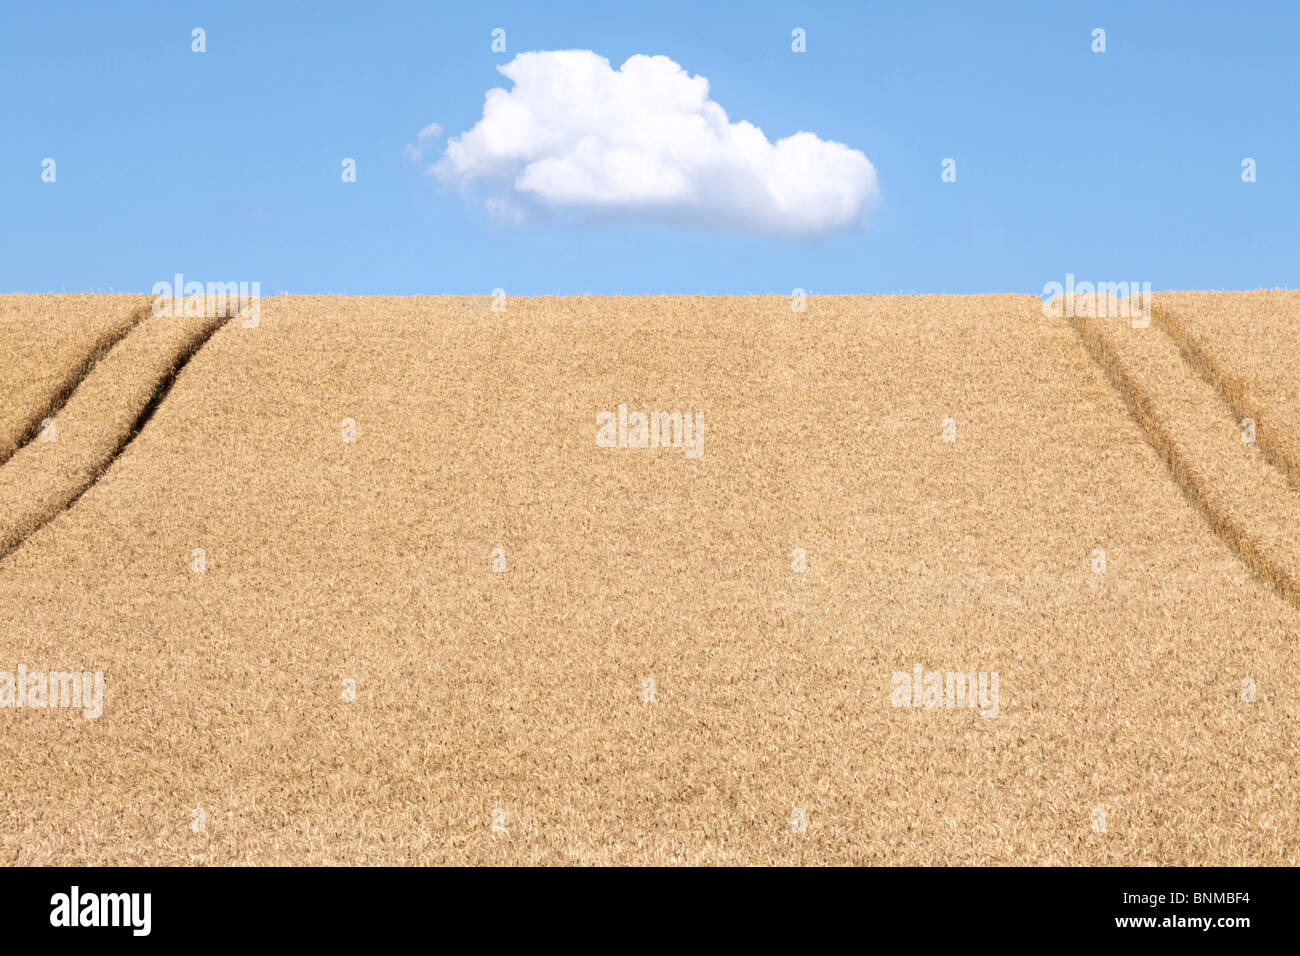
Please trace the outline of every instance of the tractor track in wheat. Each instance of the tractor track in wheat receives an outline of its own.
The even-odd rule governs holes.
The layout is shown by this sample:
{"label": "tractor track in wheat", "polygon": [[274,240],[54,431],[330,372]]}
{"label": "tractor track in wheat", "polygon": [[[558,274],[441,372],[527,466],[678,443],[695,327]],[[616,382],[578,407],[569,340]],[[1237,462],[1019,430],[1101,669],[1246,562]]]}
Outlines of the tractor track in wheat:
{"label": "tractor track in wheat", "polygon": [[[132,443],[170,392],[177,377],[208,340],[228,321],[228,317],[192,318],[152,318],[146,309],[110,347],[88,360],[80,377],[41,414],[34,431],[0,468],[0,562],[20,547],[28,538],[67,511],[92,488]],[[43,441],[41,421],[53,421],[52,441]]]}

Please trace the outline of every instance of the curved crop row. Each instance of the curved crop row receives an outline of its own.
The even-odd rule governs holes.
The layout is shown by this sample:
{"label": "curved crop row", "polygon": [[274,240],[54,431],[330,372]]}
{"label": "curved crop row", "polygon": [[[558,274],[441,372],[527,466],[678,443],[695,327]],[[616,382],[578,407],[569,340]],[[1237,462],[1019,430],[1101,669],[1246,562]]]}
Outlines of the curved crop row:
{"label": "curved crop row", "polygon": [[1264,581],[1294,604],[1300,607],[1300,500],[1284,475],[1267,460],[1257,446],[1242,441],[1239,426],[1225,415],[1219,394],[1211,384],[1194,374],[1175,340],[1156,327],[1132,328],[1129,321],[1077,314],[1068,319],[1090,354],[1106,373],[1148,441],[1168,466],[1175,482],[1220,538]]}
{"label": "curved crop row", "polygon": [[46,416],[46,424],[0,468],[0,559],[18,547],[26,537],[70,507],[105,471],[140,430],[167,393],[177,373],[228,318],[224,317],[187,318],[149,317],[135,325],[90,371],[61,406]]}
{"label": "curved crop row", "polygon": [[1173,339],[1187,362],[1212,385],[1239,421],[1249,419],[1256,424],[1256,440],[1260,451],[1270,463],[1284,472],[1294,487],[1300,489],[1300,456],[1288,434],[1267,411],[1255,388],[1245,379],[1229,370],[1221,358],[1195,335],[1181,316],[1167,308],[1158,305],[1153,308],[1153,321]]}
{"label": "curved crop row", "polygon": [[138,296],[6,296],[0,300],[0,359],[6,368],[0,378],[0,466],[39,432],[42,422],[56,413],[103,357],[151,312],[149,304]]}

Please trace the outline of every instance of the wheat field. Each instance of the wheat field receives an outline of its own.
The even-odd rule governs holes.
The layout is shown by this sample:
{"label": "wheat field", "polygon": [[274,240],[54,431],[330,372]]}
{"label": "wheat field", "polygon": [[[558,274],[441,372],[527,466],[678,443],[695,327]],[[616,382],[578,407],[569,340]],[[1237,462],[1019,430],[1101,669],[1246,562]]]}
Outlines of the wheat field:
{"label": "wheat field", "polygon": [[0,464],[8,460],[19,447],[34,437],[47,412],[58,409],[93,366],[148,310],[151,302],[143,296],[109,295],[74,295],[46,296],[0,295],[0,345],[4,350],[5,375],[0,378]]}
{"label": "wheat field", "polygon": [[[801,313],[784,297],[511,298],[499,312],[490,298],[282,297],[262,301],[260,323],[146,318],[141,297],[0,297],[1,428],[19,448],[1,464],[0,670],[103,672],[102,715],[55,707],[0,707],[0,861],[12,864],[1295,864],[1300,847],[1300,761],[1296,752],[1300,497],[1288,466],[1300,437],[1300,404],[1286,376],[1300,366],[1295,293],[1162,293],[1149,328],[1093,317],[1055,318],[1032,296],[811,297]],[[915,671],[986,675],[992,695],[971,706],[898,690]],[[693,428],[690,440],[638,447],[638,417]],[[32,430],[53,413],[58,439],[45,443]],[[1241,440],[1247,411],[1259,420],[1256,442]]]}

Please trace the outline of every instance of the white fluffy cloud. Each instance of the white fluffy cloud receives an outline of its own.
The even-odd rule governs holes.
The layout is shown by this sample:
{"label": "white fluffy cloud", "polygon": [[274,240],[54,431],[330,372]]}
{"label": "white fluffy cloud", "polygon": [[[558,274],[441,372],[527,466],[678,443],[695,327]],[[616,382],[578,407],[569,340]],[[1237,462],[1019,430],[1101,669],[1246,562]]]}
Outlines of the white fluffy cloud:
{"label": "white fluffy cloud", "polygon": [[540,207],[563,208],[610,216],[733,228],[778,235],[812,236],[854,227],[879,194],[875,169],[862,152],[803,131],[772,142],[752,123],[730,121],[722,107],[710,99],[708,79],[690,75],[669,57],[635,55],[614,71],[607,59],[587,50],[524,52],[498,69],[515,85],[512,90],[497,88],[488,91],[482,117],[473,128],[451,139],[433,172],[444,180],[466,186],[476,182],[490,193],[486,206],[496,214],[518,220]]}

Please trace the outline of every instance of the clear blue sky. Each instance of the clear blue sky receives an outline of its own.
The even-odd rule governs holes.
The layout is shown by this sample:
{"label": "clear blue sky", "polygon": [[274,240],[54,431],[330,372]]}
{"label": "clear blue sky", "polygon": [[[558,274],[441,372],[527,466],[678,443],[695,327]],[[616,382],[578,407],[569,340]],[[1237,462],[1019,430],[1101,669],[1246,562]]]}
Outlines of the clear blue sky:
{"label": "clear blue sky", "polygon": [[[450,4],[368,1],[343,3],[5,3],[0,14],[0,292],[135,291],[183,271],[187,279],[261,282],[263,292],[382,294],[486,293],[499,286],[511,294],[749,293],[1038,292],[1070,271],[1085,280],[1138,280],[1160,288],[1253,288],[1300,284],[1300,3],[761,3],[741,13],[736,3]],[[865,229],[820,239],[794,239],[625,220],[506,225],[426,173],[404,153],[420,129],[437,121],[449,138],[479,121],[487,89],[512,85],[495,69],[522,51],[591,49],[618,66],[632,54],[663,54],[710,81],[712,97],[735,120],[749,120],[774,141],[803,129],[862,151],[876,168],[882,200]],[[957,183],[939,180],[944,157],[957,159]],[[357,183],[341,182],[342,158],[356,158]],[[194,27],[206,29],[207,53],[190,52]],[[1242,158],[1257,160],[1257,182],[1241,182]],[[806,29],[807,53],[790,51],[794,27]],[[506,29],[507,53],[489,48],[494,27]],[[1094,27],[1106,29],[1106,53],[1090,50]],[[45,157],[56,159],[56,183],[40,180]]]}

